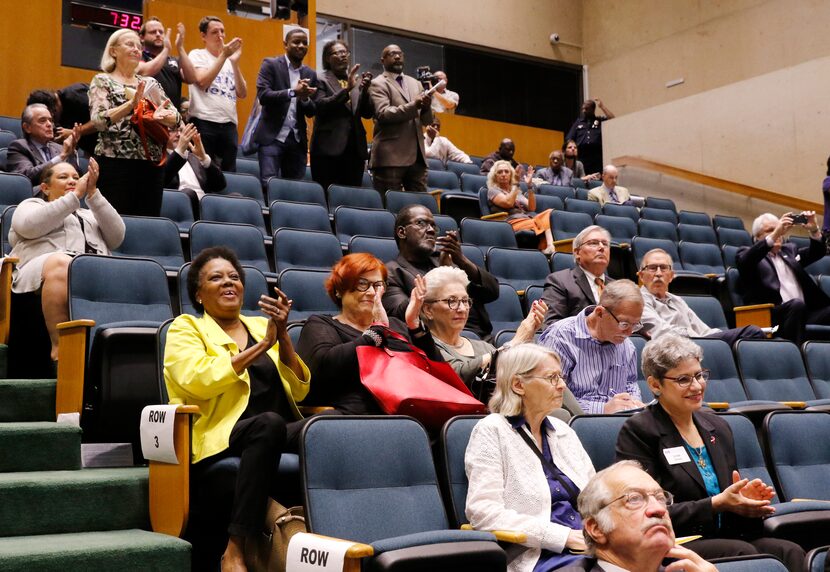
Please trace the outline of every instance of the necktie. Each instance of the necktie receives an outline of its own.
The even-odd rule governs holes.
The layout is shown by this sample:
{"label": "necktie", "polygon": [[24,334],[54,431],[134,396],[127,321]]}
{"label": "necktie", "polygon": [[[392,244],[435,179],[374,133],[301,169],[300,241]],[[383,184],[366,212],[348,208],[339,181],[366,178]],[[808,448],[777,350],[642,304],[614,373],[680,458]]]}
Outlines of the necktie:
{"label": "necktie", "polygon": [[618,198],[616,193],[614,189],[610,189],[609,191],[609,195],[611,202],[615,203],[619,203]]}
{"label": "necktie", "polygon": [[50,161],[52,159],[52,155],[50,149],[49,151],[48,145],[44,145],[42,148],[42,152],[44,157],[46,161]]}
{"label": "necktie", "polygon": [[600,277],[596,277],[594,281],[596,285],[597,289],[598,297],[601,296],[604,289],[605,281]]}

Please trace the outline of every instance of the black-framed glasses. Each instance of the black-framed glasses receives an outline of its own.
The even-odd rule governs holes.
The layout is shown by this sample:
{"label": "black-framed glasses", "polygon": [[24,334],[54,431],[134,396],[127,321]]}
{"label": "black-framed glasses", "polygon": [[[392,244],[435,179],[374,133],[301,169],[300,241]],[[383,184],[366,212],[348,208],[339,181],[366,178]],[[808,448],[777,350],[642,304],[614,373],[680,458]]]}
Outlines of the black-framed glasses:
{"label": "black-framed glasses", "polygon": [[355,284],[354,289],[359,292],[366,292],[372,286],[376,292],[380,289],[385,289],[387,283],[383,281],[378,281],[372,282],[362,278],[359,278]]}
{"label": "black-framed glasses", "polygon": [[470,297],[465,297],[461,298],[453,296],[447,297],[449,298],[431,300],[427,301],[428,303],[445,302],[451,311],[457,310],[459,307],[459,305],[463,305],[467,308],[471,307],[473,302]]}
{"label": "black-framed glasses", "polygon": [[672,265],[664,264],[650,264],[642,267],[640,271],[645,271],[651,273],[656,273],[659,269],[663,274],[671,270],[672,270]]}
{"label": "black-framed glasses", "polygon": [[549,385],[555,386],[565,382],[565,377],[560,373],[552,374],[548,376],[542,376],[526,374],[522,376],[529,379],[538,379],[546,381]]}
{"label": "black-framed glasses", "polygon": [[641,329],[643,325],[640,321],[633,323],[626,321],[620,321],[609,308],[605,308],[608,314],[617,322],[618,328],[622,331],[626,330],[630,328],[634,331],[637,331]]}
{"label": "black-framed glasses", "polygon": [[437,230],[437,224],[433,221],[429,221],[425,219],[417,219],[411,222],[406,226],[414,226],[422,230],[429,228],[432,228],[433,230]]}
{"label": "black-framed glasses", "polygon": [[646,506],[649,497],[654,498],[658,503],[664,507],[670,507],[673,503],[673,494],[667,491],[662,490],[651,492],[640,490],[632,490],[622,495],[603,505],[602,509],[623,499],[625,507],[630,510],[638,510]]}
{"label": "black-framed glasses", "polygon": [[710,376],[710,370],[707,369],[703,369],[693,375],[684,375],[676,377],[667,376],[663,376],[663,378],[674,382],[681,388],[686,388],[691,385],[692,381],[696,380],[700,383],[704,383],[708,381]]}

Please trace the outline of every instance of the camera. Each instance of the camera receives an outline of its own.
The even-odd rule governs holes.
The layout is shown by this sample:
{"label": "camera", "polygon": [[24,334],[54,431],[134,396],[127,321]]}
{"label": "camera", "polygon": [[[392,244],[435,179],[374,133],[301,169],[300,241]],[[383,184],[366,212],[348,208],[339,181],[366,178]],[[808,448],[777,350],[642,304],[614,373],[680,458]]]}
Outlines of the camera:
{"label": "camera", "polygon": [[795,215],[791,216],[793,225],[805,225],[808,221],[808,220],[807,216],[803,214],[798,214],[800,215]]}
{"label": "camera", "polygon": [[416,68],[416,79],[421,82],[425,89],[429,89],[433,85],[439,81],[436,77],[432,74],[430,66],[421,66]]}

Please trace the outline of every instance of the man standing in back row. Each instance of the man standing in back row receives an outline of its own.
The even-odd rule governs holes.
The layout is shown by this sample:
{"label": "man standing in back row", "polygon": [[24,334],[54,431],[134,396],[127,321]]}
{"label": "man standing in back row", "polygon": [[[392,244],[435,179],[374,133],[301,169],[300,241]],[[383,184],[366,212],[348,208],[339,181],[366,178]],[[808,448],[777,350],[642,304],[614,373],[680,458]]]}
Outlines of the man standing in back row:
{"label": "man standing in back row", "polygon": [[403,74],[404,64],[404,54],[399,46],[393,44],[385,47],[380,59],[385,72],[372,81],[369,92],[374,108],[374,132],[369,164],[372,174],[374,188],[384,194],[388,189],[427,192],[427,166],[422,127],[432,122],[431,97],[426,94],[423,87],[415,78]]}

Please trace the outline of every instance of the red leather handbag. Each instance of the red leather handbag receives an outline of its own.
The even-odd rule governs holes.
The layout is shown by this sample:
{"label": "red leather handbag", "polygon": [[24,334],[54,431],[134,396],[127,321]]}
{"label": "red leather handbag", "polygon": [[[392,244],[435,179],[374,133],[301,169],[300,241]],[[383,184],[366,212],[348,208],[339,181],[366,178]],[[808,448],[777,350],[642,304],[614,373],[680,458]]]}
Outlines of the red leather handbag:
{"label": "red leather handbag", "polygon": [[431,431],[438,431],[448,419],[458,415],[486,413],[486,406],[475,398],[467,387],[448,363],[430,360],[425,353],[396,332],[388,329],[384,332],[387,338],[395,338],[408,346],[410,351],[398,351],[372,346],[357,346],[357,352],[361,381],[377,401],[382,410],[388,414],[409,415],[419,420]]}
{"label": "red leather handbag", "polygon": [[151,157],[147,140],[148,137],[161,146],[161,158],[157,165],[161,166],[166,162],[167,156],[166,146],[169,139],[169,131],[165,126],[153,119],[156,106],[153,102],[145,98],[138,102],[134,109],[130,120],[134,128],[139,134],[145,155],[148,161]]}

